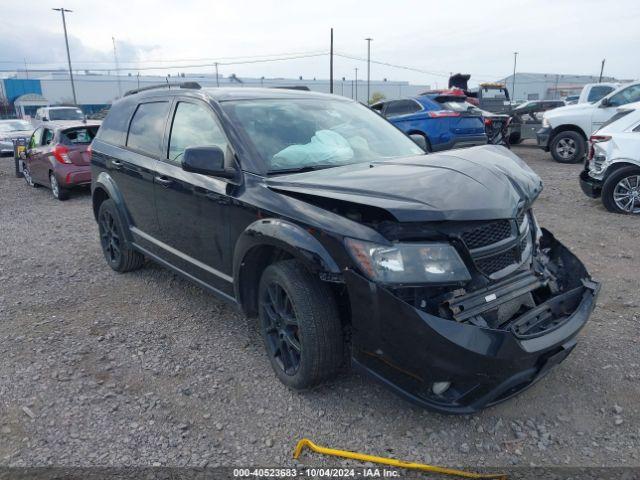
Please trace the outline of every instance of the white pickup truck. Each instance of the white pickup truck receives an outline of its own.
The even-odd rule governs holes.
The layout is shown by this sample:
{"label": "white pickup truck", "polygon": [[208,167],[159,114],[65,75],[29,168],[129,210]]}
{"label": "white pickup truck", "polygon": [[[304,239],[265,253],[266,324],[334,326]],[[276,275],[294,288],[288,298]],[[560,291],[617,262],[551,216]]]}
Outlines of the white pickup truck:
{"label": "white pickup truck", "polygon": [[542,127],[537,133],[537,140],[538,146],[551,152],[553,159],[561,163],[574,163],[579,162],[583,159],[586,152],[588,139],[591,134],[616,113],[617,107],[630,103],[640,101],[640,82],[634,82],[620,87],[598,101],[591,103],[581,103],[558,108],[545,112],[543,116]]}

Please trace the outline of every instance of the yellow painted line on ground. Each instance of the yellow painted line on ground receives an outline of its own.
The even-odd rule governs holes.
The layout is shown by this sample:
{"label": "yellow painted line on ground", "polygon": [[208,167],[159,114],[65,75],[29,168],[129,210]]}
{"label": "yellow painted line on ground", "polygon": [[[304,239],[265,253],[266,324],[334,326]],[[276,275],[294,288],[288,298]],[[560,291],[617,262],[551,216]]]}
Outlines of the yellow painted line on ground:
{"label": "yellow painted line on ground", "polygon": [[404,461],[391,458],[381,457],[349,451],[329,448],[317,445],[309,439],[303,438],[297,444],[292,457],[297,460],[305,446],[312,451],[326,455],[345,458],[391,466],[395,467],[457,476],[465,478],[484,479],[494,479],[507,480],[507,474],[486,474],[470,472],[442,467]]}

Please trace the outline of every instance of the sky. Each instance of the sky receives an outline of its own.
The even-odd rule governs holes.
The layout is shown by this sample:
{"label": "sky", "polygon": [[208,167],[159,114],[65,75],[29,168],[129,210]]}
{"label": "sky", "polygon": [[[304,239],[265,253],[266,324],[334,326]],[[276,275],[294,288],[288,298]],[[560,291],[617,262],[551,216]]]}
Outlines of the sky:
{"label": "sky", "polygon": [[214,73],[214,63],[218,61],[220,74],[250,77],[329,78],[329,31],[334,27],[334,49],[337,55],[334,60],[334,78],[353,78],[357,67],[359,79],[366,76],[367,37],[371,37],[371,60],[371,79],[406,80],[416,84],[445,85],[450,72],[471,73],[473,83],[504,78],[513,71],[514,51],[518,52],[517,71],[528,72],[599,75],[602,58],[606,58],[604,74],[622,79],[640,78],[640,0],[612,0],[607,2],[588,0],[430,1],[382,0],[356,1],[268,0],[126,0],[2,0],[3,24],[16,26],[13,33],[4,30],[0,44],[0,70],[51,68],[67,68],[61,15],[50,8],[62,6],[74,11],[66,15],[73,69],[115,69],[112,40],[115,36],[119,66],[149,74],[188,72]]}

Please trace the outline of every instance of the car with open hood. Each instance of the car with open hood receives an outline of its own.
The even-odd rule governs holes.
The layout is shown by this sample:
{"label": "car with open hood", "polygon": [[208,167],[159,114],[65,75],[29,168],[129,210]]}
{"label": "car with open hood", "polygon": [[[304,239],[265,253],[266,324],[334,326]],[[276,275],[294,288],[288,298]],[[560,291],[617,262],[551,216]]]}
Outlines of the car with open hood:
{"label": "car with open hood", "polygon": [[274,374],[291,389],[306,389],[331,378],[350,363],[410,400],[443,413],[469,413],[504,400],[531,386],[570,353],[593,308],[598,289],[581,262],[549,232],[539,226],[532,207],[543,187],[540,178],[520,159],[506,148],[488,145],[428,155],[400,130],[366,107],[343,97],[290,90],[235,88],[202,89],[194,83],[133,90],[113,105],[92,145],[92,201],[105,261],[118,273],[142,267],[146,258],[162,264],[234,305],[249,318],[256,318]]}

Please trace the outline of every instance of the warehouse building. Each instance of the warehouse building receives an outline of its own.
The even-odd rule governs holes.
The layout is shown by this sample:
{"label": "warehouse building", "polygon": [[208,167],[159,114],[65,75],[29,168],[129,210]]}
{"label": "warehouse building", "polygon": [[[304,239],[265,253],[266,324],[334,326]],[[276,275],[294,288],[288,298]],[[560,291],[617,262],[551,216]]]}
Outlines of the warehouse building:
{"label": "warehouse building", "polygon": [[[587,75],[552,74],[516,72],[515,77],[515,93],[512,87],[514,79],[513,74],[497,81],[506,85],[510,93],[511,99],[517,101],[563,99],[570,95],[578,95],[585,84],[592,83],[598,83],[600,77]],[[602,82],[619,82],[621,81],[611,77],[603,77]]]}
{"label": "warehouse building", "polygon": [[[183,74],[175,76],[110,75],[94,74],[87,72],[83,74],[74,74],[75,89],[78,103],[86,114],[101,110],[110,104],[129,90],[156,84],[192,81],[198,82],[202,87],[282,87],[287,86],[306,87],[313,91],[329,93],[330,88],[328,79],[302,78],[293,79],[287,78],[241,78],[234,75],[217,77],[213,74]],[[51,105],[74,103],[68,71],[57,71],[38,74],[30,71],[26,79],[26,72],[20,72],[12,78],[6,78],[0,81],[0,97],[13,106],[25,95],[38,95]],[[393,99],[416,95],[422,91],[430,89],[430,85],[414,85],[404,81],[385,80],[371,80],[370,85],[371,95],[381,95],[388,99]],[[356,82],[352,79],[338,78],[334,80],[334,93],[366,103],[367,89],[366,79],[360,79]],[[28,106],[23,109],[25,115],[34,115],[35,109]]]}

